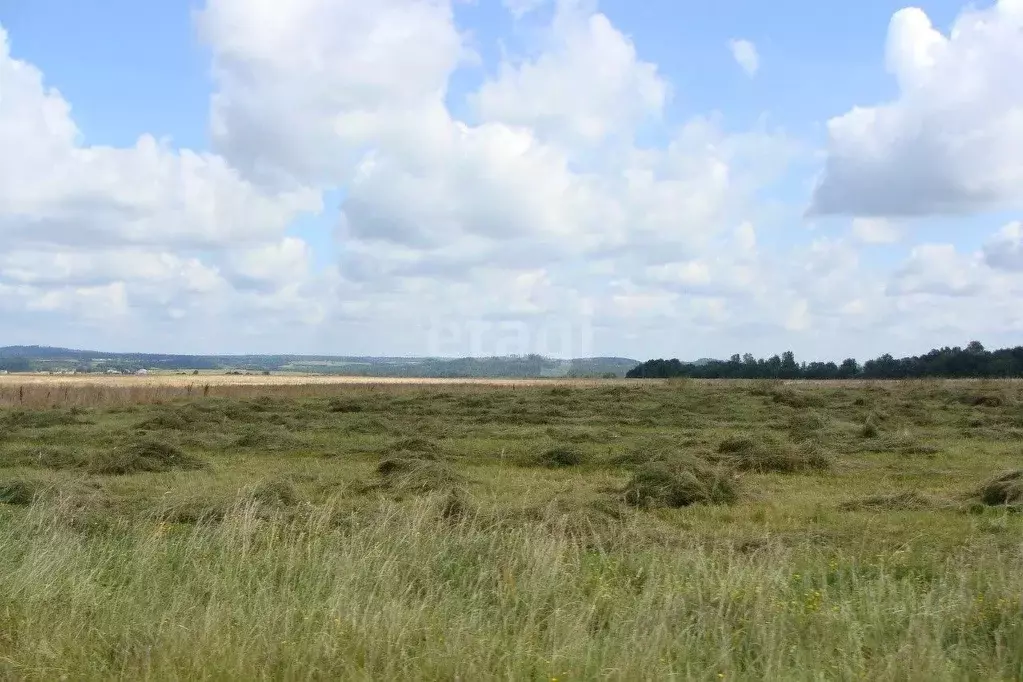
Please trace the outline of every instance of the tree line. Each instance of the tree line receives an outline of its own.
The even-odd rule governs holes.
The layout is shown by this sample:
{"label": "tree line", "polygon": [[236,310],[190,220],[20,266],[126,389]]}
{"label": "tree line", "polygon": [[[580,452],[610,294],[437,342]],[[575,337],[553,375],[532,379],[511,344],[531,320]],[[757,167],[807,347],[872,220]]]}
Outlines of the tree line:
{"label": "tree line", "polygon": [[765,359],[755,358],[752,354],[734,355],[727,361],[711,360],[698,364],[682,362],[677,359],[658,359],[645,362],[626,373],[628,378],[663,378],[686,377],[696,378],[801,379],[827,380],[860,378],[865,379],[902,379],[936,377],[945,378],[986,378],[1023,377],[1023,346],[987,351],[979,341],[972,341],[965,347],[944,347],[920,356],[897,358],[887,354],[860,364],[856,359],[848,358],[837,364],[833,362],[797,363],[791,351]]}

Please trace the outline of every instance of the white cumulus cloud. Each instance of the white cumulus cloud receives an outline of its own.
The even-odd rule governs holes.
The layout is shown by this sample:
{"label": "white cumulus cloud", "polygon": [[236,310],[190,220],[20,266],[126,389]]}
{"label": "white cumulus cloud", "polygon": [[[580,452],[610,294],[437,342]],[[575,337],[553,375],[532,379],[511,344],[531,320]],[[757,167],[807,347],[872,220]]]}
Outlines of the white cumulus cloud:
{"label": "white cumulus cloud", "polygon": [[1017,221],[1005,226],[984,245],[983,253],[986,263],[992,267],[1010,271],[1023,272],[1023,222]]}
{"label": "white cumulus cloud", "polygon": [[364,149],[388,139],[395,144],[429,144],[427,139],[407,140],[420,120],[434,118],[453,69],[467,54],[447,0],[296,0],[285,2],[251,2],[247,0],[209,0],[198,18],[199,30],[212,49],[215,91],[211,105],[211,123],[214,147],[248,176],[271,185],[334,185],[345,180]]}
{"label": "white cumulus cloud", "polygon": [[146,134],[132,147],[83,146],[69,106],[58,91],[45,86],[41,72],[31,64],[12,58],[5,32],[0,27],[0,150],[0,233],[8,245],[20,242],[89,246],[125,244],[219,246],[262,239],[280,234],[300,212],[320,210],[319,195],[306,189],[265,194],[244,179],[218,155],[170,148]]}
{"label": "white cumulus cloud", "polygon": [[899,241],[901,237],[900,231],[892,222],[882,218],[857,218],[852,221],[852,233],[855,239],[865,244],[891,244]]}
{"label": "white cumulus cloud", "polygon": [[734,59],[740,67],[748,76],[753,77],[758,73],[760,66],[760,58],[755,44],[748,40],[742,39],[733,39],[729,41],[728,46]]}
{"label": "white cumulus cloud", "polygon": [[[1011,199],[1017,185],[1013,115],[1020,100],[1015,43],[1008,38],[1019,2],[964,14],[948,37],[936,32],[918,10],[897,14],[890,31],[889,64],[901,87],[897,100],[831,121],[829,154],[816,198],[818,212],[846,212],[855,218],[847,236],[807,238],[793,218],[799,209],[763,199],[772,181],[783,177],[802,149],[789,136],[764,124],[740,132],[726,128],[727,113],[674,118],[669,78],[642,47],[591,0],[559,0],[515,27],[531,37],[495,63],[483,63],[467,48],[478,40],[449,0],[297,0],[285,3],[207,0],[196,24],[212,55],[211,150],[186,150],[147,134],[124,148],[84,144],[68,103],[36,67],[12,55],[5,33],[0,44],[0,309],[18,341],[165,350],[390,353],[528,352],[563,327],[596,334],[592,352],[605,354],[669,352],[681,356],[819,348],[829,357],[892,350],[890,339],[926,344],[986,330],[1005,334],[1023,326],[1023,248],[1019,224],[1007,225],[974,254],[946,245],[910,245],[905,262],[893,269],[861,255],[863,246],[909,239],[892,215],[968,209]],[[755,45],[738,39],[728,46],[751,77],[760,67]],[[295,219],[341,197],[314,228]],[[544,2],[505,2],[520,17]],[[508,330],[514,343],[483,341],[494,331]],[[433,346],[437,328],[450,343]]]}
{"label": "white cumulus cloud", "polygon": [[555,138],[573,141],[598,142],[615,135],[630,134],[634,125],[647,117],[658,117],[668,97],[669,88],[654,64],[641,60],[632,41],[618,30],[603,13],[587,11],[586,4],[562,1],[547,35],[545,48],[539,55],[519,61],[503,61],[497,78],[486,82],[473,99],[483,120],[531,127],[545,139]]}
{"label": "white cumulus cloud", "polygon": [[999,0],[991,8],[964,10],[947,36],[936,29],[922,9],[908,8],[895,13],[889,27],[886,62],[900,89],[897,99],[879,105],[859,106],[828,122],[829,143],[826,164],[813,197],[811,211],[818,214],[849,214],[864,217],[952,214],[1023,203],[1023,90],[1023,7],[1019,0]]}
{"label": "white cumulus cloud", "polygon": [[503,0],[503,4],[514,17],[518,19],[549,3],[552,0]]}

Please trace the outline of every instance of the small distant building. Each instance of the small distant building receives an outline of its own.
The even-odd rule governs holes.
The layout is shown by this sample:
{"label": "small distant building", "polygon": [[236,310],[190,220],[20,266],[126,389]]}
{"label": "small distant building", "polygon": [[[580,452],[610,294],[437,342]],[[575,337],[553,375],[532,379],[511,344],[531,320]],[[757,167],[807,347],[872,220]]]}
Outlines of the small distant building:
{"label": "small distant building", "polygon": [[148,375],[148,370],[147,370],[143,368],[136,371],[135,374],[139,376],[143,376]]}

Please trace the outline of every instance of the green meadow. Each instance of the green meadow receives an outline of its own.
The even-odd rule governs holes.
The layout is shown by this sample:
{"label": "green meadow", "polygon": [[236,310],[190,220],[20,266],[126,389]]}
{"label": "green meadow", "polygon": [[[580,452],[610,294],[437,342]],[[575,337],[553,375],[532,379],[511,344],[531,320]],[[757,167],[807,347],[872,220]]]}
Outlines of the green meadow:
{"label": "green meadow", "polygon": [[113,388],[93,402],[75,387],[47,389],[45,406],[10,391],[0,414],[0,673],[3,679],[626,680],[1023,680],[1023,433],[1023,382],[926,381],[831,384],[693,380],[523,386],[335,386],[201,390],[171,397]]}

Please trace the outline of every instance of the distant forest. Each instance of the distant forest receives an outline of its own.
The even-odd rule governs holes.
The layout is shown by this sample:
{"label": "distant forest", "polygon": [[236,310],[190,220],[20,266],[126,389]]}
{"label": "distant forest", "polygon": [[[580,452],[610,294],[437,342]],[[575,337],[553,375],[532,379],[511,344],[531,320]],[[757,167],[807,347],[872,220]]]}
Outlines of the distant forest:
{"label": "distant forest", "polygon": [[728,361],[712,360],[697,364],[686,363],[676,359],[668,360],[660,359],[647,361],[627,373],[627,378],[671,378],[678,377],[711,378],[784,379],[809,379],[822,380],[862,378],[867,379],[954,378],[986,378],[1023,377],[1023,346],[987,351],[980,342],[973,341],[964,348],[959,347],[935,349],[924,355],[897,359],[888,354],[861,364],[851,358],[838,363],[826,362],[797,363],[791,351],[765,359],[756,359],[751,354],[733,355]]}

